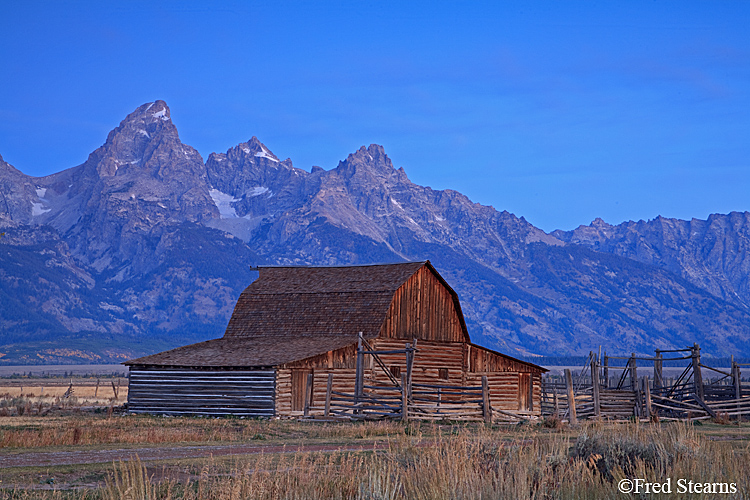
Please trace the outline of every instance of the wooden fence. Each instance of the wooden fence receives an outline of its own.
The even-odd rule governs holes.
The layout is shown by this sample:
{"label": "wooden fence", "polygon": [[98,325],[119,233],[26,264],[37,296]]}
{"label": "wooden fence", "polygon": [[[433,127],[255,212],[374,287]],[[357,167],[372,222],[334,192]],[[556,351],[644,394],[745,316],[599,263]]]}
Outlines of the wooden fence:
{"label": "wooden fence", "polygon": [[[307,397],[303,415],[305,419],[356,420],[395,419],[403,420],[452,421],[505,422],[516,422],[536,418],[532,415],[519,414],[492,407],[487,376],[482,376],[482,386],[461,386],[418,383],[410,383],[408,374],[402,374],[399,385],[357,385],[354,394],[334,390],[333,375],[329,373],[324,408],[315,407],[310,404],[313,398]],[[312,377],[308,377],[306,392],[311,392]],[[322,410],[322,417],[313,413],[319,414]]]}
{"label": "wooden fence", "polygon": [[[519,422],[537,417],[492,408],[487,375],[481,377],[481,386],[465,386],[415,383],[411,380],[417,341],[406,344],[405,349],[376,350],[360,335],[358,341],[354,392],[350,393],[333,390],[333,374],[328,375],[325,403],[323,408],[311,406],[312,399],[313,375],[308,375],[305,392],[304,418],[320,419],[321,410],[323,419],[347,419],[351,420],[378,419],[422,420],[481,421],[488,423],[495,421]],[[366,385],[364,378],[364,355],[370,355],[387,377],[391,385]],[[406,372],[400,374],[400,380],[390,372],[379,355],[405,354],[406,360]]]}
{"label": "wooden fence", "polygon": [[[566,369],[563,381],[547,375],[542,382],[542,415],[554,415],[574,423],[583,418],[619,419],[636,418],[642,419],[695,420],[750,416],[750,385],[741,379],[741,367],[746,366],[732,361],[730,372],[705,365],[701,362],[699,345],[695,344],[689,348],[669,351],[657,350],[654,358],[638,357],[634,354],[629,357],[604,356],[603,363],[593,352],[577,377],[573,377],[570,369]],[[665,361],[673,362],[686,361],[679,377],[669,378],[663,376],[663,365]],[[638,361],[653,362],[653,380],[648,376],[638,377]],[[609,361],[615,359],[628,360],[624,367],[610,366]],[[669,353],[673,357],[665,358],[664,353]],[[619,376],[610,376],[620,370]]]}
{"label": "wooden fence", "polygon": [[[329,374],[325,402],[325,406],[321,409],[306,404],[304,417],[320,419],[311,415],[314,410],[323,411],[323,419],[369,420],[390,418],[404,420],[429,420],[480,421],[491,422],[493,413],[489,399],[489,391],[486,377],[483,377],[481,387],[409,383],[406,375],[402,373],[400,386],[380,386],[363,385],[360,393],[347,393],[332,390],[333,384],[333,374]],[[497,410],[496,420],[500,420],[504,417],[521,420],[527,417]]]}

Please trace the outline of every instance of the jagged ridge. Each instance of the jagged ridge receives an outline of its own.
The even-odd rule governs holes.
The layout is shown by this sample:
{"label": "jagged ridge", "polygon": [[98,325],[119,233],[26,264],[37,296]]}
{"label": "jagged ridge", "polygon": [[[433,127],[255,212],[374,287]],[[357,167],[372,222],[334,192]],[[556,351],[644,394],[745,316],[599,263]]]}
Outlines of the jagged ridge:
{"label": "jagged ridge", "polygon": [[[0,159],[0,222],[9,235],[0,244],[13,250],[3,263],[0,290],[6,293],[23,281],[26,311],[0,320],[0,345],[18,341],[31,333],[35,321],[44,323],[48,337],[119,332],[124,343],[144,350],[143,336],[149,336],[175,346],[196,338],[220,337],[237,295],[255,276],[249,266],[261,263],[334,265],[431,259],[460,294],[471,334],[486,345],[514,354],[582,353],[599,345],[617,350],[647,352],[654,347],[679,347],[695,341],[703,342],[718,354],[748,350],[750,317],[746,309],[748,267],[744,263],[747,214],[716,216],[706,221],[656,221],[609,226],[600,221],[575,231],[547,234],[517,216],[474,203],[457,191],[439,191],[412,183],[402,168],[397,169],[379,144],[360,148],[332,169],[301,170],[281,159],[255,137],[223,153],[211,153],[204,164],[198,152],[181,142],[166,103],[159,101],[143,105],[126,117],[84,164],[47,177],[31,179]],[[64,264],[67,274],[32,278],[25,262],[51,269]],[[31,235],[41,232],[48,236],[41,247]],[[28,285],[36,280],[47,280],[54,286]],[[724,257],[719,265],[712,260],[719,252]]]}

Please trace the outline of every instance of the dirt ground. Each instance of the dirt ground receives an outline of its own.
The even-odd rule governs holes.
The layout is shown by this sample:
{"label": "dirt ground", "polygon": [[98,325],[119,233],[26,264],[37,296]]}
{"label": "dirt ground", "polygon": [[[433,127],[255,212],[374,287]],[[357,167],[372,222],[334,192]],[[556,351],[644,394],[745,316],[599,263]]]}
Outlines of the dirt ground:
{"label": "dirt ground", "polygon": [[244,444],[193,446],[146,447],[122,449],[11,453],[0,456],[0,469],[27,467],[42,467],[104,463],[109,464],[119,461],[128,461],[137,456],[143,461],[165,460],[224,456],[290,453],[352,451],[376,451],[388,448],[388,442],[383,439],[352,444],[274,445],[261,446]]}

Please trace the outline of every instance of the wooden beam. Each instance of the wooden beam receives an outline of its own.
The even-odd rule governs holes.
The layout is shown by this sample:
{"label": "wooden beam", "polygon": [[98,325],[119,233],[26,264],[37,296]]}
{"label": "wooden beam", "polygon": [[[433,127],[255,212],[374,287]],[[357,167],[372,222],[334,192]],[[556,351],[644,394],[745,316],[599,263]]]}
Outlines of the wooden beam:
{"label": "wooden beam", "polygon": [[594,412],[595,417],[599,417],[601,412],[600,409],[600,384],[598,368],[598,364],[596,360],[592,360],[590,367],[591,371],[592,389],[593,394]]}
{"label": "wooden beam", "polygon": [[305,401],[303,413],[305,417],[308,417],[309,415],[313,392],[313,373],[308,373],[306,378],[305,393]]}
{"label": "wooden beam", "polygon": [[652,407],[651,394],[649,384],[649,377],[644,375],[643,382],[643,390],[645,397],[645,418],[651,419],[653,414],[652,411]]}
{"label": "wooden beam", "polygon": [[[734,387],[735,399],[739,400],[742,397],[741,380],[740,366],[732,359],[732,375],[733,383]],[[737,409],[740,412],[740,405],[738,402]],[[738,421],[741,421],[741,415],[738,415]]]}
{"label": "wooden beam", "polygon": [[401,373],[401,388],[400,386],[401,391],[402,421],[407,422],[409,417],[408,412],[408,394],[406,378],[406,374]]}
{"label": "wooden beam", "polygon": [[575,403],[575,399],[573,387],[572,375],[570,369],[566,367],[565,372],[566,386],[567,390],[569,413],[569,422],[572,424],[577,424],[576,408]]}
{"label": "wooden beam", "polygon": [[702,375],[700,363],[700,349],[699,344],[695,343],[692,349],[692,364],[693,372],[694,392],[697,397],[702,401],[704,400],[704,391]]}
{"label": "wooden beam", "polygon": [[490,404],[490,400],[488,384],[487,375],[482,376],[482,391],[483,411],[483,415],[485,423],[490,424],[492,420],[492,410]]}
{"label": "wooden beam", "polygon": [[333,373],[329,373],[328,376],[327,383],[326,398],[325,403],[324,416],[327,417],[330,415],[330,406],[332,390],[333,377]]}
{"label": "wooden beam", "polygon": [[654,390],[660,390],[663,386],[663,366],[662,355],[661,351],[657,349],[656,352],[656,358],[654,362]]}
{"label": "wooden beam", "polygon": [[554,414],[557,417],[559,417],[559,404],[557,392],[556,387],[552,387],[553,394]]}
{"label": "wooden beam", "polygon": [[694,395],[694,398],[697,404],[703,408],[710,416],[715,418],[717,416],[716,412],[712,409],[701,399],[700,399]]}
{"label": "wooden beam", "polygon": [[359,331],[358,340],[355,373],[355,404],[359,403],[363,390],[363,363],[364,359],[363,348],[363,333]]}

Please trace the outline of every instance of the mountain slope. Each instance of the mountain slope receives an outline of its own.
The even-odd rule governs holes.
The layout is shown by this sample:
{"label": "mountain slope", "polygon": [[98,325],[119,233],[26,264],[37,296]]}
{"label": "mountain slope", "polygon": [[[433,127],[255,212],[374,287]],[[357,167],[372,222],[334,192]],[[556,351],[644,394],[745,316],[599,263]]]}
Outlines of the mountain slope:
{"label": "mountain slope", "polygon": [[[653,348],[683,347],[698,341],[714,354],[750,354],[750,315],[746,306],[748,295],[746,253],[747,215],[716,216],[708,221],[666,221],[608,226],[599,222],[573,231],[548,234],[512,214],[471,202],[466,196],[451,190],[440,191],[411,183],[402,167],[397,169],[379,144],[360,148],[332,169],[301,170],[281,159],[255,137],[222,153],[211,153],[204,164],[198,152],[181,142],[166,102],[158,101],[140,106],[118,126],[84,164],[44,178],[31,178],[0,160],[0,225],[7,234],[0,241],[0,294],[7,299],[0,319],[0,362],[43,360],[112,360],[222,335],[238,294],[254,279],[257,264],[343,265],[430,259],[459,294],[472,338],[483,345],[516,355],[585,353],[601,345],[611,352],[652,352]],[[55,342],[70,346],[66,358]]]}
{"label": "mountain slope", "polygon": [[553,233],[556,237],[568,242],[589,247],[601,252],[609,253],[665,268],[722,299],[733,303],[750,311],[750,212],[733,212],[729,214],[713,214],[706,220],[693,219],[689,221],[659,217],[650,221],[626,222],[616,226],[609,225],[600,219],[569,232],[557,231]]}

